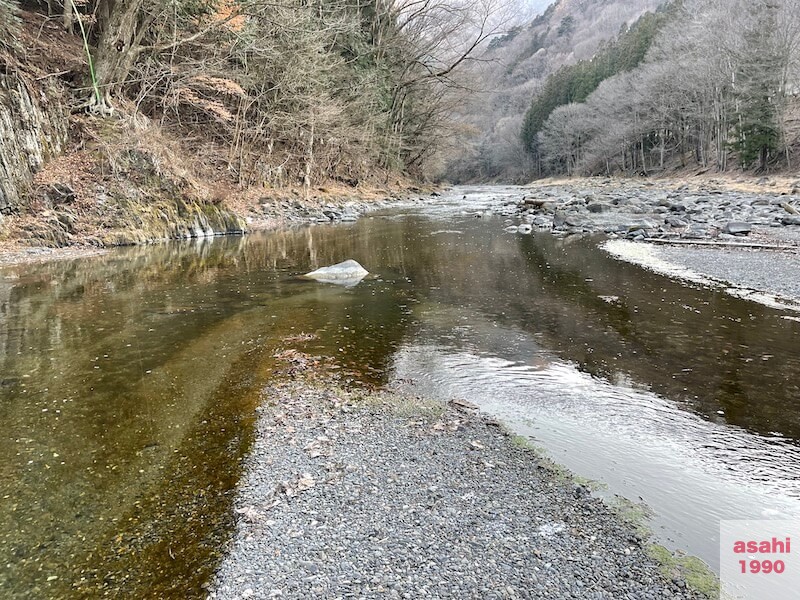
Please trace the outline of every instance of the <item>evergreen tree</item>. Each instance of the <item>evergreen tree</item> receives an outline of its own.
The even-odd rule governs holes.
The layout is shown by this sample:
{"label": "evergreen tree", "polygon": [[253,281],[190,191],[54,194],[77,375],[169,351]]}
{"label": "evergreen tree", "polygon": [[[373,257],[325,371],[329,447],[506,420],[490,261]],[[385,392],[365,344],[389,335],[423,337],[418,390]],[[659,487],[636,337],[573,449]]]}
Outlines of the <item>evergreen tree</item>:
{"label": "evergreen tree", "polygon": [[563,18],[557,30],[557,35],[560,37],[568,37],[572,34],[575,25],[574,18],[570,15]]}
{"label": "evergreen tree", "polygon": [[744,43],[738,61],[734,90],[736,109],[735,139],[732,145],[743,167],[755,166],[760,170],[765,169],[778,150],[780,139],[777,104],[781,101],[780,75],[787,59],[776,42],[775,35],[777,28],[777,6],[772,2],[757,0],[748,6],[749,26],[743,33]]}
{"label": "evergreen tree", "polygon": [[537,154],[537,137],[551,113],[558,107],[575,102],[583,102],[595,91],[601,82],[619,73],[632,70],[642,62],[656,35],[664,23],[670,19],[672,13],[668,11],[660,11],[655,14],[646,12],[630,29],[623,29],[619,39],[601,46],[593,58],[562,68],[548,78],[540,93],[533,100],[524,120],[521,134],[524,146],[530,153]]}

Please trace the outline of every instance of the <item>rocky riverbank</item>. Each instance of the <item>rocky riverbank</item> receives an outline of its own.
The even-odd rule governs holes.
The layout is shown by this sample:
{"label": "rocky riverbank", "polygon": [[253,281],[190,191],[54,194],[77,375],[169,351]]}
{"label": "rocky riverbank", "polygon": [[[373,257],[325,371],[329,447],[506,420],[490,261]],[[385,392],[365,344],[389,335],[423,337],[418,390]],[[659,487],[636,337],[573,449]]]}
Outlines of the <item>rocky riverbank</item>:
{"label": "rocky riverbank", "polygon": [[587,599],[704,598],[702,594],[689,588],[681,571],[668,572],[653,558],[639,532],[586,489],[566,477],[528,447],[464,405],[446,407],[397,397],[385,392],[344,391],[329,385],[296,380],[273,384],[266,391],[257,426],[257,438],[235,501],[238,523],[230,549],[211,585],[210,599],[269,598],[576,598]]}
{"label": "rocky riverbank", "polygon": [[762,179],[756,180],[723,180],[705,179],[692,183],[686,181],[626,179],[581,179],[553,182],[538,182],[525,188],[524,196],[506,204],[500,214],[506,217],[505,230],[513,234],[528,234],[535,229],[548,230],[556,235],[605,234],[607,241],[600,246],[615,257],[668,276],[721,288],[732,294],[778,308],[800,309],[800,264],[797,259],[800,249],[800,181]]}
{"label": "rocky riverbank", "polygon": [[[116,235],[122,228],[112,228],[99,234],[95,227],[91,236],[84,233],[78,223],[74,206],[60,207],[36,218],[9,216],[0,222],[0,266],[5,265],[76,259],[102,254],[111,246],[146,244],[175,239],[199,238],[242,233],[258,230],[270,230],[312,224],[339,223],[353,222],[368,213],[388,208],[419,205],[431,198],[431,194],[439,194],[433,189],[401,188],[396,190],[370,190],[355,194],[324,192],[306,199],[288,190],[275,197],[264,198],[260,201],[236,204],[227,211],[236,225],[230,228],[209,226],[207,222],[179,226],[181,220],[176,218],[172,228],[145,227],[140,218],[138,228],[129,228],[124,234]],[[137,209],[133,208],[121,221],[133,217]],[[21,236],[20,232],[33,233],[28,237]],[[51,233],[54,228],[59,233],[54,237]],[[7,233],[3,237],[3,224]],[[159,222],[163,224],[164,219],[158,217]]]}
{"label": "rocky riverbank", "polygon": [[325,192],[306,199],[297,195],[285,194],[276,198],[266,198],[236,210],[243,217],[249,229],[270,229],[296,225],[353,222],[365,214],[379,210],[419,204],[439,193],[434,188],[422,189],[414,187],[394,190],[368,190],[358,194],[332,194]]}
{"label": "rocky riverbank", "polygon": [[[776,250],[729,246],[719,247],[705,247],[658,245],[617,239],[604,242],[600,247],[617,258],[667,276],[720,289],[732,295],[780,309],[789,309],[793,312],[800,311],[800,262],[797,249],[790,246],[781,246],[782,250]],[[787,315],[783,317],[797,320],[796,316]]]}
{"label": "rocky riverbank", "polygon": [[770,186],[768,179],[753,181],[748,184],[709,179],[691,183],[685,181],[626,179],[578,179],[559,182],[540,181],[526,188],[524,197],[506,210],[505,214],[513,219],[506,223],[509,232],[527,233],[533,228],[549,229],[558,234],[599,233],[638,241],[652,239],[668,240],[741,242],[745,239],[797,245],[800,229],[800,181]]}

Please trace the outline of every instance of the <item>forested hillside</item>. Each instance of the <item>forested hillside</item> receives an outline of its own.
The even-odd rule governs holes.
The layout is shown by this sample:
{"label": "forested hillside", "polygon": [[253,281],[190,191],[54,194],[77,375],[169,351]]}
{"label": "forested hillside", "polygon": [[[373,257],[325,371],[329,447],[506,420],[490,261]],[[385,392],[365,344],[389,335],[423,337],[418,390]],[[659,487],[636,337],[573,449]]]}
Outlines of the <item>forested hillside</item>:
{"label": "forested hillside", "polygon": [[557,0],[529,23],[519,24],[492,40],[479,65],[472,70],[473,101],[459,111],[464,142],[451,153],[445,176],[454,181],[483,180],[523,181],[544,175],[625,173],[648,174],[683,168],[760,172],[793,168],[800,141],[800,0],[676,0],[672,1],[592,0]]}
{"label": "forested hillside", "polygon": [[[799,0],[685,0],[673,3],[641,66],[609,77],[588,97],[577,95],[551,112],[546,120],[541,118],[541,96],[533,101],[523,135],[528,149],[547,174],[582,174],[624,172],[647,174],[678,166],[694,166],[719,170],[745,169],[757,172],[794,167],[800,143],[800,6]],[[561,87],[555,77],[545,86]]]}
{"label": "forested hillside", "polygon": [[566,105],[584,102],[598,87],[604,81],[618,74],[630,71],[641,64],[650,48],[655,37],[659,30],[674,17],[674,10],[662,8],[653,13],[646,13],[629,28],[623,28],[619,37],[601,45],[597,53],[589,60],[582,60],[575,64],[563,67],[547,79],[544,85],[534,98],[526,113],[522,129],[522,141],[526,149],[536,161],[536,173],[540,176],[543,170],[542,159],[545,155],[541,145],[540,135],[546,123],[551,124],[550,117],[557,108]]}
{"label": "forested hillside", "polygon": [[[547,93],[548,78],[566,67],[588,60],[625,32],[645,14],[656,10],[662,0],[556,0],[533,20],[516,24],[505,33],[494,37],[478,61],[473,62],[469,86],[472,92],[470,101],[459,108],[458,119],[462,124],[459,146],[450,152],[445,175],[454,181],[496,179],[524,181],[535,173],[537,164],[533,156],[525,149],[520,135],[526,113],[533,99]],[[641,54],[639,49],[626,47],[625,51]]]}
{"label": "forested hillside", "polygon": [[[135,241],[125,231],[125,222],[153,221],[155,229],[143,238],[176,234],[157,225],[187,212],[205,220],[204,215],[246,203],[269,204],[278,196],[264,189],[297,190],[306,198],[321,186],[338,185],[350,188],[423,178],[427,162],[447,134],[452,91],[466,59],[491,36],[497,7],[491,2],[344,0],[173,0],[165,3],[152,0],[0,0],[0,170],[5,174],[0,185],[0,211],[16,216],[12,234],[61,246],[80,234],[119,228],[118,242]],[[175,196],[188,205],[174,207]],[[51,215],[43,226],[41,214]],[[222,213],[213,219],[228,222]]]}
{"label": "forested hillside", "polygon": [[81,241],[103,245],[241,229],[289,198],[320,203],[329,190],[351,190],[415,182],[435,175],[453,181],[524,180],[549,174],[652,173],[677,168],[768,170],[792,168],[800,141],[800,0],[556,0],[531,21],[516,0],[276,0],[128,0],[0,0],[0,237],[58,246]]}

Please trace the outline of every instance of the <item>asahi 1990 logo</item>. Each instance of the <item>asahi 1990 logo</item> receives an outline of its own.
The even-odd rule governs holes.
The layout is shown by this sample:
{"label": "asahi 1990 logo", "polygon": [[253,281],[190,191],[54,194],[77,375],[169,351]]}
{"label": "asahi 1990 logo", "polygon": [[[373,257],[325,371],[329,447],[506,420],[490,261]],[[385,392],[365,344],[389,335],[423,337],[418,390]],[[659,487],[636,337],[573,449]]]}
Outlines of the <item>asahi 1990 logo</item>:
{"label": "asahi 1990 logo", "polygon": [[721,598],[728,600],[761,600],[767,598],[783,599],[795,597],[796,590],[800,588],[800,562],[792,548],[792,538],[800,534],[800,521],[747,521],[722,521],[720,528],[720,568]]}
{"label": "asahi 1990 logo", "polygon": [[[733,553],[748,556],[739,560],[742,573],[765,574],[773,573],[778,574],[784,573],[786,568],[785,561],[780,559],[773,559],[771,555],[791,553],[791,537],[781,539],[772,536],[771,540],[751,540],[747,541],[741,540],[735,541],[733,545]],[[765,555],[771,558],[759,558]]]}

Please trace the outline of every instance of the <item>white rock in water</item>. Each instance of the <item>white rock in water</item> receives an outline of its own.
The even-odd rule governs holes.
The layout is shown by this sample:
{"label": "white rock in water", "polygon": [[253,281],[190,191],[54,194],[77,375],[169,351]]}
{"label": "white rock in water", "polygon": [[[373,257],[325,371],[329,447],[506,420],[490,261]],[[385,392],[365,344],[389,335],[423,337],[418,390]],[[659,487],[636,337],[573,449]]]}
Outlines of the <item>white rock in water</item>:
{"label": "white rock in water", "polygon": [[336,283],[347,285],[352,285],[358,282],[370,273],[356,261],[351,259],[334,265],[320,268],[306,274],[305,277],[325,282]]}

